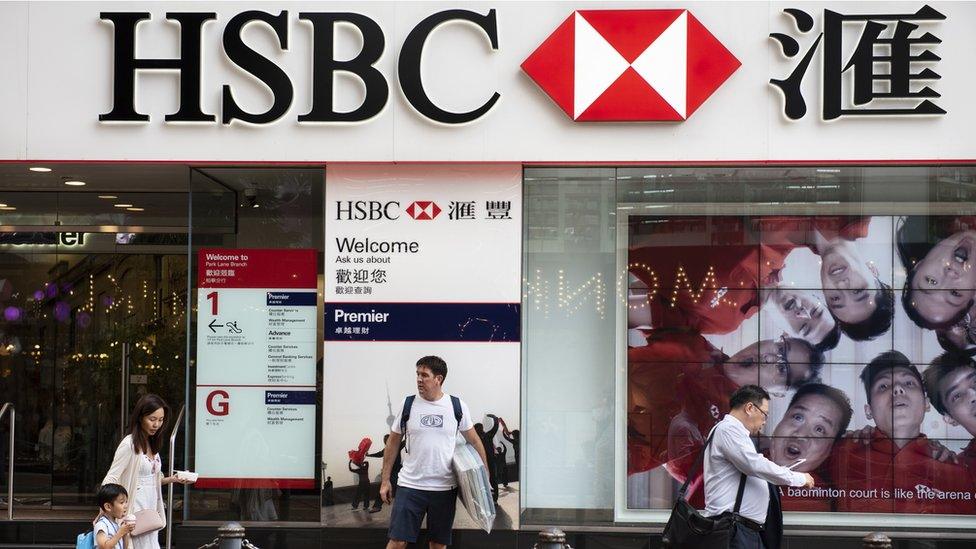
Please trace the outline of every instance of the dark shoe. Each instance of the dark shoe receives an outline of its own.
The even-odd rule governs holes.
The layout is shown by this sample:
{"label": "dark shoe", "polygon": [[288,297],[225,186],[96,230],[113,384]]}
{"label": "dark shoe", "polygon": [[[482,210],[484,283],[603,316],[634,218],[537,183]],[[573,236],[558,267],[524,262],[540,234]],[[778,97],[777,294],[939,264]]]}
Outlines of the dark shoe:
{"label": "dark shoe", "polygon": [[382,509],[379,507],[374,507],[368,510],[369,513],[376,513],[380,511]]}
{"label": "dark shoe", "polygon": [[352,510],[358,510],[358,505],[352,505]]}

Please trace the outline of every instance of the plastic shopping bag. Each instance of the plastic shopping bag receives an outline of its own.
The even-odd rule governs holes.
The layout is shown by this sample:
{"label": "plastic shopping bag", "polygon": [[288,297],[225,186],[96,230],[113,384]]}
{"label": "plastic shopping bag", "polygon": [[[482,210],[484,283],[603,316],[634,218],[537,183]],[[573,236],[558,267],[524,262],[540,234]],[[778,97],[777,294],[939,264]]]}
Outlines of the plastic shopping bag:
{"label": "plastic shopping bag", "polygon": [[456,478],[460,497],[462,504],[470,516],[486,533],[490,533],[496,515],[496,511],[489,483],[488,473],[476,449],[459,437],[455,450],[453,460],[453,468]]}

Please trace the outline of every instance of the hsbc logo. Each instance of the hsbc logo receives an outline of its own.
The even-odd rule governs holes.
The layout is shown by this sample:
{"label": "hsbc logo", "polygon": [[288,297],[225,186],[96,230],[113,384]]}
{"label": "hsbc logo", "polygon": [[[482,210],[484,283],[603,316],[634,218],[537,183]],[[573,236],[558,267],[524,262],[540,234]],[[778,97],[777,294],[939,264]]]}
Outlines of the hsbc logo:
{"label": "hsbc logo", "polygon": [[412,218],[416,220],[433,220],[440,214],[442,210],[435,202],[429,201],[414,201],[406,209],[406,213]]}
{"label": "hsbc logo", "polygon": [[572,13],[522,64],[522,68],[573,121],[683,121],[693,114],[742,64],[686,9],[664,9],[660,10],[579,10]]}

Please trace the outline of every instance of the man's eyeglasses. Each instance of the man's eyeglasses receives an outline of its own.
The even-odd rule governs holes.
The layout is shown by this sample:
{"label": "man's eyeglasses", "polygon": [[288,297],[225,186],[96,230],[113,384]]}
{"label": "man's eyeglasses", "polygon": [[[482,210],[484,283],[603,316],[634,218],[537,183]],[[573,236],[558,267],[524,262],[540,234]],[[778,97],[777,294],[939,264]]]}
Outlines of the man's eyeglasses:
{"label": "man's eyeglasses", "polygon": [[751,405],[764,416],[764,421],[768,420],[768,412],[767,412],[763,410],[758,406],[754,404]]}

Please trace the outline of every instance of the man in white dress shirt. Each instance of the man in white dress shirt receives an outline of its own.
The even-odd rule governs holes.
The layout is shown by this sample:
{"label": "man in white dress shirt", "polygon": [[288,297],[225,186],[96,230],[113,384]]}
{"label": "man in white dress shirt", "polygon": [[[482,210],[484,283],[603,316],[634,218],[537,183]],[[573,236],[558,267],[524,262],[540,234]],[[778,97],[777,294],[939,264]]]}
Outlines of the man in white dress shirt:
{"label": "man in white dress shirt", "polygon": [[[761,532],[764,524],[781,525],[781,516],[767,516],[770,511],[770,490],[768,484],[813,487],[815,481],[811,475],[790,470],[771,461],[758,452],[751,436],[759,433],[767,420],[770,396],[766,390],[756,385],[744,385],[730,397],[730,412],[715,426],[711,443],[708,447],[704,459],[705,516],[716,516],[733,511],[742,474],[747,476],[739,513],[740,517],[730,549],[761,549],[766,547]],[[780,512],[777,505],[775,512]]]}

